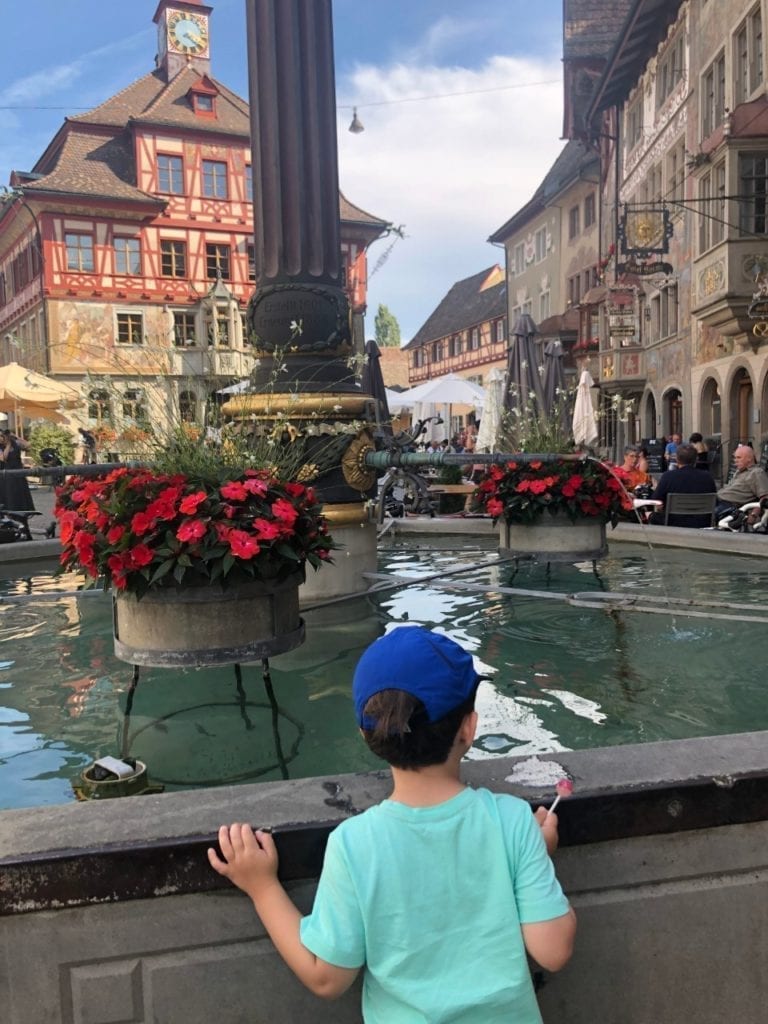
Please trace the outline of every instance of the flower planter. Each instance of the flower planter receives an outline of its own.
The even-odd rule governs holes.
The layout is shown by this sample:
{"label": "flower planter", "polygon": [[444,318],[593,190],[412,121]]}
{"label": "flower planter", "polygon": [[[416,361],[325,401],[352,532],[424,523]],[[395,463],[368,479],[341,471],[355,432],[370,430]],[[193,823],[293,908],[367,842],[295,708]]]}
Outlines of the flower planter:
{"label": "flower planter", "polygon": [[533,558],[539,561],[554,562],[571,562],[600,559],[607,554],[607,546],[605,522],[598,517],[586,517],[573,520],[563,511],[551,516],[547,511],[533,524],[514,523],[508,524],[503,519],[499,521],[499,549],[501,553],[515,557]]}
{"label": "flower planter", "polygon": [[299,614],[298,590],[305,577],[301,569],[279,583],[254,580],[225,590],[216,585],[200,587],[170,587],[149,591],[139,600],[132,593],[116,592],[113,604],[114,651],[117,658],[135,665],[162,667],[184,666],[188,667],[211,666],[253,661],[289,651],[303,643],[305,636],[304,623]]}

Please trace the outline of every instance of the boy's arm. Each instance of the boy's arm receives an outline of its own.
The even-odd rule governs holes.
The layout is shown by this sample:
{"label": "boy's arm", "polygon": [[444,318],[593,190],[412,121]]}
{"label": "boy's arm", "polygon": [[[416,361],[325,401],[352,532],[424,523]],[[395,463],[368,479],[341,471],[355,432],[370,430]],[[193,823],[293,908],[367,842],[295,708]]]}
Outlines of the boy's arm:
{"label": "boy's arm", "polygon": [[261,831],[253,832],[249,825],[233,824],[228,828],[224,825],[219,831],[219,844],[225,860],[221,859],[211,847],[208,851],[208,859],[213,869],[231,881],[251,898],[256,911],[278,952],[303,984],[320,997],[330,999],[337,998],[351,986],[359,972],[359,968],[344,968],[328,963],[312,954],[302,943],[300,937],[300,924],[302,916],[277,878],[278,858],[273,838],[270,834]]}
{"label": "boy's arm", "polygon": [[537,963],[548,971],[558,971],[568,962],[572,955],[576,930],[576,915],[570,907],[566,914],[551,920],[520,925],[526,950]]}
{"label": "boy's arm", "polygon": [[[548,971],[556,971],[564,967],[572,955],[576,930],[576,915],[571,907],[564,915],[542,921],[520,924],[526,950],[533,959]],[[551,857],[558,845],[558,818],[555,812],[550,813],[544,808],[539,808],[533,815],[541,831],[548,855]]]}

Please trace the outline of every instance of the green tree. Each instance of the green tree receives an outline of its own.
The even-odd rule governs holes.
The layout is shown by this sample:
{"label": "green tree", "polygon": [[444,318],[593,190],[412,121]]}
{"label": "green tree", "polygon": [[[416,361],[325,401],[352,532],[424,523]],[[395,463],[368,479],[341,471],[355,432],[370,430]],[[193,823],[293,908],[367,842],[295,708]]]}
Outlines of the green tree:
{"label": "green tree", "polygon": [[380,304],[375,317],[375,339],[379,348],[388,347],[400,347],[401,337],[399,324],[397,319],[387,306]]}

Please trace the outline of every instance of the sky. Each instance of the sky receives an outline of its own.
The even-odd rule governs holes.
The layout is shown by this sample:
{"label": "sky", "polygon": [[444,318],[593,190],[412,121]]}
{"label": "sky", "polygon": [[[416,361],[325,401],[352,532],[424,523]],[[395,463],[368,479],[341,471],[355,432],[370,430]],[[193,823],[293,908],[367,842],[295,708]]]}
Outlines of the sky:
{"label": "sky", "polygon": [[[504,252],[486,239],[531,197],[562,147],[562,0],[333,0],[340,184],[349,201],[402,229],[405,237],[378,240],[369,250],[368,337],[373,337],[375,312],[382,303],[399,319],[403,343],[413,336],[454,283],[504,260]],[[39,0],[34,4],[15,4],[3,20],[4,50],[0,76],[0,184],[7,184],[12,169],[30,170],[66,116],[93,107],[154,68],[156,0]],[[245,34],[245,0],[210,0],[212,75],[245,97],[248,91]],[[348,132],[354,105],[365,130],[358,135]]]}

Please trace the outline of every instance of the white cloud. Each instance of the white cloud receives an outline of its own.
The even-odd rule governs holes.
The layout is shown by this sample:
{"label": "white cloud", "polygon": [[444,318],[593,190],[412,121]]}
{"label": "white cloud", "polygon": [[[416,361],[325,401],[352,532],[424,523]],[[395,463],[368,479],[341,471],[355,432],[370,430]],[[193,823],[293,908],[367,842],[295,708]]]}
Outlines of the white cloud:
{"label": "white cloud", "polygon": [[0,94],[0,102],[4,105],[17,105],[31,104],[49,95],[58,93],[68,87],[80,77],[83,71],[83,60],[77,60],[69,63],[47,68],[16,80],[5,87]]}
{"label": "white cloud", "polygon": [[[561,68],[559,61],[495,56],[479,69],[398,64],[390,67],[359,66],[338,88],[340,104],[359,102],[358,114],[366,129],[360,136],[347,132],[351,111],[343,110],[339,122],[340,176],[342,189],[352,202],[405,228],[408,238],[396,244],[387,262],[369,283],[369,332],[378,303],[387,304],[400,321],[403,339],[411,338],[453,283],[503,259],[503,251],[486,244],[487,237],[529,200],[564,144],[560,139],[562,103]],[[378,241],[370,252],[371,267],[388,243]],[[459,94],[440,99],[410,99],[451,93]]]}

